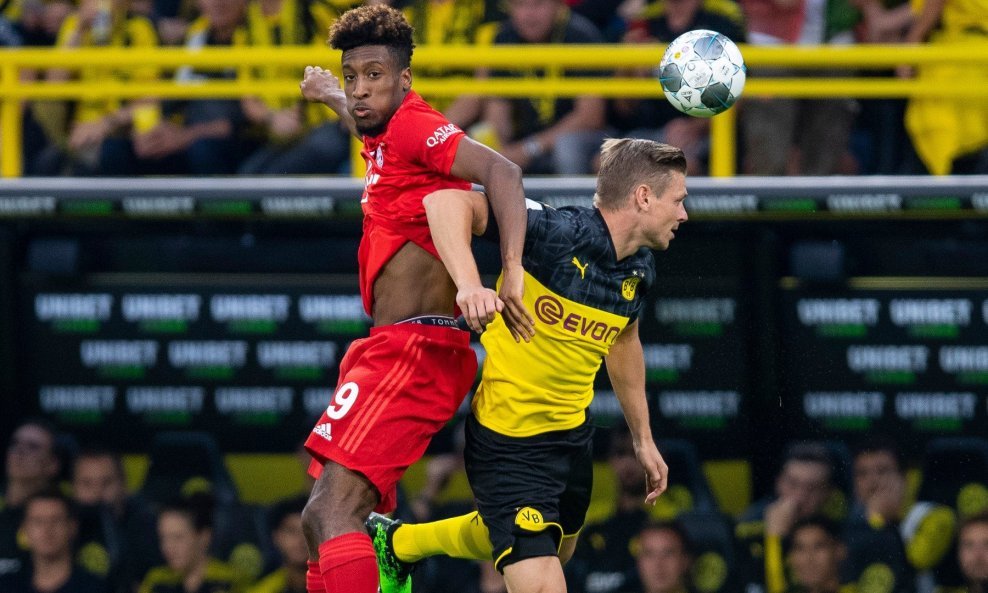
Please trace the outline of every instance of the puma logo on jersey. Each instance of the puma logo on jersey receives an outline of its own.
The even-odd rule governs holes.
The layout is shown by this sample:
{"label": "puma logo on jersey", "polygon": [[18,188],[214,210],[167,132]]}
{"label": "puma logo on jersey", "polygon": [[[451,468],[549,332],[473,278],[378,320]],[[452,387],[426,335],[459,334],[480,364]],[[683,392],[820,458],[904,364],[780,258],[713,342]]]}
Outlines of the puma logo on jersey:
{"label": "puma logo on jersey", "polygon": [[590,264],[583,264],[582,266],[576,256],[574,256],[571,262],[579,269],[580,273],[581,280],[585,278],[585,273],[587,268]]}

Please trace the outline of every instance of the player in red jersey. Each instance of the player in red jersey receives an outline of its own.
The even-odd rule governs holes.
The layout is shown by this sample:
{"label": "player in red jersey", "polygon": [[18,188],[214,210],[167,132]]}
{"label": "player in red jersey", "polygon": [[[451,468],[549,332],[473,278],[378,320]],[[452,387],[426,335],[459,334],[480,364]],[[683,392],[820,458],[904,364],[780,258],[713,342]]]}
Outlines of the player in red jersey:
{"label": "player in red jersey", "polygon": [[[304,98],[329,105],[362,140],[367,170],[362,200],[363,234],[358,254],[362,299],[375,324],[368,338],[354,341],[341,363],[337,392],[305,443],[313,458],[309,473],[318,478],[302,517],[310,552],[308,587],[309,593],[377,593],[378,573],[374,550],[362,523],[371,511],[390,512],[395,506],[395,486],[406,468],[421,457],[431,437],[452,417],[475,378],[477,365],[467,332],[457,329],[453,315],[458,306],[473,328],[487,324],[499,310],[520,339],[530,337],[534,325],[522,302],[523,274],[521,263],[526,217],[520,169],[497,153],[469,139],[411,90],[412,29],[399,11],[378,5],[358,7],[342,15],[330,30],[330,46],[342,51],[343,88],[333,74],[318,67],[307,66],[301,88]],[[457,291],[434,246],[422,201],[425,195],[442,188],[469,188],[472,181],[484,185],[500,228],[505,281],[500,293],[481,288]]]}

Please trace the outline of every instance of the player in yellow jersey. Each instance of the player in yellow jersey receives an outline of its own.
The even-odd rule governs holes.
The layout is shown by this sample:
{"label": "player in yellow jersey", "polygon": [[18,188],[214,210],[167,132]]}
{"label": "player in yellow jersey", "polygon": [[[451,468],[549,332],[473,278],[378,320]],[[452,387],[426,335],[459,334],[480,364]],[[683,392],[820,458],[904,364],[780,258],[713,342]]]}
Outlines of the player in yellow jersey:
{"label": "player in yellow jersey", "polygon": [[[589,505],[592,483],[591,428],[586,412],[592,399],[594,379],[603,360],[631,431],[636,455],[647,476],[646,502],[653,502],[667,486],[667,467],[652,438],[646,398],[644,361],[637,320],[655,276],[652,249],[666,250],[680,224],[686,221],[685,157],[680,149],[648,140],[618,139],[604,142],[593,207],[550,208],[530,200],[523,263],[525,271],[524,304],[535,316],[535,335],[522,345],[493,311],[478,311],[460,303],[468,324],[481,335],[487,356],[466,429],[465,465],[479,512],[441,521],[418,525],[398,524],[376,514],[367,521],[377,548],[383,593],[410,591],[409,565],[427,556],[439,554],[478,560],[493,559],[512,593],[566,591],[562,565],[572,554]],[[435,244],[461,295],[482,286],[470,246],[471,235],[498,235],[483,193],[445,189],[424,199]]]}

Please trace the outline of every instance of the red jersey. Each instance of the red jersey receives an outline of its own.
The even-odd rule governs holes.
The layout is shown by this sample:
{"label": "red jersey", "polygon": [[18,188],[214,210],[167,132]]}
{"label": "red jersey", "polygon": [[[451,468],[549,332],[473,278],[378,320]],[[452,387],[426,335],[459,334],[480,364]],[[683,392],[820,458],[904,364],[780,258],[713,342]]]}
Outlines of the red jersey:
{"label": "red jersey", "polygon": [[442,189],[470,189],[471,183],[450,175],[458,146],[465,133],[431,107],[412,90],[407,95],[380,135],[374,137],[364,136],[362,155],[366,163],[365,188],[361,201],[364,216],[363,233],[358,254],[361,292],[365,311],[372,316],[374,282],[382,269],[406,242],[412,241],[439,259],[438,253],[432,240],[422,200],[429,193]]}

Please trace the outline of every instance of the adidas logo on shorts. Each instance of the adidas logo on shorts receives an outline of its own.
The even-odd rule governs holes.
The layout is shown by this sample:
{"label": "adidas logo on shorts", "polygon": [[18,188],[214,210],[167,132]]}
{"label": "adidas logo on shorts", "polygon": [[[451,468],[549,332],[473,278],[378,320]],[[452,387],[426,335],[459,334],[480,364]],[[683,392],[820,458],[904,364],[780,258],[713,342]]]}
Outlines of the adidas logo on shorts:
{"label": "adidas logo on shorts", "polygon": [[328,441],[332,441],[331,430],[331,424],[327,423],[315,425],[315,427],[313,430],[314,433],[322,437]]}

